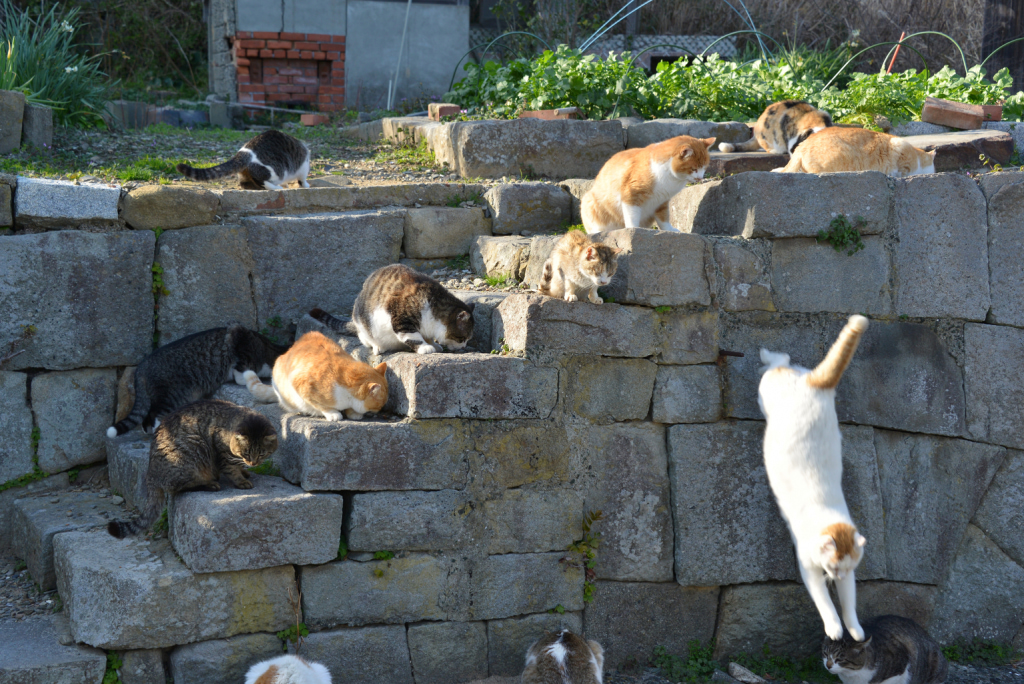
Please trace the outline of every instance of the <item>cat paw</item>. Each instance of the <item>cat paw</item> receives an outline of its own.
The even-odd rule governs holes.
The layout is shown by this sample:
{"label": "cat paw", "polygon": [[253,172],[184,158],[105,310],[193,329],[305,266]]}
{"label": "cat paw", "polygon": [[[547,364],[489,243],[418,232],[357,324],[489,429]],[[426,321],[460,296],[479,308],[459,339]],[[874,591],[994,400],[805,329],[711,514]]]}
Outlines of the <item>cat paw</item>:
{"label": "cat paw", "polygon": [[337,411],[324,411],[324,419],[331,422],[341,421],[343,417],[341,413]]}
{"label": "cat paw", "polygon": [[848,625],[848,630],[850,634],[854,640],[859,642],[864,640],[865,634],[863,629],[860,624],[855,622],[853,625]]}
{"label": "cat paw", "polygon": [[365,414],[361,413],[358,413],[354,411],[346,411],[346,418],[357,421],[361,421]]}
{"label": "cat paw", "polygon": [[219,483],[216,482],[204,485],[201,489],[208,491],[214,492],[221,491],[221,487]]}
{"label": "cat paw", "polygon": [[240,372],[236,369],[232,369],[232,371],[235,383],[242,386],[246,386],[247,382],[245,372]]}
{"label": "cat paw", "polygon": [[578,297],[575,294],[567,293],[564,296],[564,300],[568,302],[574,302],[578,301]]}
{"label": "cat paw", "polygon": [[235,483],[236,488],[241,489],[250,489],[254,488],[254,484],[248,480],[242,480]]}
{"label": "cat paw", "polygon": [[837,620],[834,623],[825,623],[825,631],[830,638],[837,641],[843,639],[843,624]]}
{"label": "cat paw", "polygon": [[428,343],[424,343],[416,347],[416,353],[420,354],[424,354],[437,353],[438,349],[433,345]]}

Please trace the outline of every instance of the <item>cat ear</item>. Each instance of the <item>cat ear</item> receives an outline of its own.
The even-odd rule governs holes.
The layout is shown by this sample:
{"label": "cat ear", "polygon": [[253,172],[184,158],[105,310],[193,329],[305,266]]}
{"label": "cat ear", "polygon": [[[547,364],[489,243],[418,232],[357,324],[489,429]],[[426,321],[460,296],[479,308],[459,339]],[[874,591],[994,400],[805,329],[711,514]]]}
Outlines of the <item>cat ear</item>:
{"label": "cat ear", "polygon": [[271,444],[277,441],[277,434],[270,434],[263,437],[263,442],[267,444]]}
{"label": "cat ear", "polygon": [[710,138],[702,139],[702,141],[706,146],[709,151],[714,145],[716,141],[715,136]]}
{"label": "cat ear", "polygon": [[679,156],[683,159],[687,159],[694,156],[694,153],[691,147],[687,146],[683,148],[683,149]]}
{"label": "cat ear", "polygon": [[473,312],[475,308],[475,302],[473,302],[467,304],[467,309],[468,307],[469,312]]}
{"label": "cat ear", "polygon": [[384,391],[384,388],[380,384],[376,383],[371,383],[368,387],[369,395],[376,397],[380,397]]}
{"label": "cat ear", "polygon": [[623,252],[625,250],[622,248],[612,248],[612,254],[617,255]]}
{"label": "cat ear", "polygon": [[855,537],[855,543],[857,547],[862,548],[866,545],[866,538],[862,535],[858,533]]}
{"label": "cat ear", "polygon": [[830,552],[834,552],[836,549],[836,543],[834,539],[829,535],[822,535],[820,538],[820,549],[822,553]]}
{"label": "cat ear", "polygon": [[462,323],[467,321],[471,319],[472,315],[469,311],[461,311],[457,316],[458,322]]}
{"label": "cat ear", "polygon": [[383,374],[387,371],[387,367],[385,362],[381,362],[380,364],[375,367],[375,369],[378,373]]}
{"label": "cat ear", "polygon": [[596,248],[593,246],[589,246],[585,253],[585,260],[591,261],[596,259]]}

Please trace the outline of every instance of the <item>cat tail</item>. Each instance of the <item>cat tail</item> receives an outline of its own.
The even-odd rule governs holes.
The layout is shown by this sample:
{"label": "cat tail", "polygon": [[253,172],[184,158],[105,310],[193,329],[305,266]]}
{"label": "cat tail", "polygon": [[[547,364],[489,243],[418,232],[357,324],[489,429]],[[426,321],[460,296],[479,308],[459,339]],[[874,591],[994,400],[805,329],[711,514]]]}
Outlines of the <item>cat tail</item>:
{"label": "cat tail", "polygon": [[245,381],[246,386],[255,399],[263,403],[278,403],[278,396],[274,388],[263,383],[254,371],[248,370],[241,374]]}
{"label": "cat tail", "polygon": [[190,179],[201,181],[209,181],[236,174],[248,165],[252,155],[248,150],[237,152],[230,160],[213,167],[198,169],[186,164],[178,164],[176,168],[179,173]]}
{"label": "cat tail", "polygon": [[112,521],[108,523],[107,528],[108,533],[115,538],[122,539],[128,536],[133,536],[148,529],[159,516],[164,506],[164,494],[162,489],[151,488],[145,508],[140,515],[131,520],[123,521]]}
{"label": "cat tail", "polygon": [[334,316],[319,308],[314,308],[309,311],[309,315],[316,320],[322,323],[332,330],[347,335],[357,335],[357,330],[355,324],[349,319]]}
{"label": "cat tail", "polygon": [[849,364],[863,334],[868,328],[868,319],[860,315],[853,315],[849,320],[830,349],[824,360],[812,371],[806,376],[808,385],[820,389],[834,389],[838,384],[844,372]]}
{"label": "cat tail", "polygon": [[761,149],[761,146],[755,133],[748,141],[737,143],[733,143],[723,142],[719,143],[719,151],[726,153],[731,153],[737,151],[757,151]]}
{"label": "cat tail", "polygon": [[108,438],[113,438],[125,434],[133,428],[141,423],[150,410],[150,402],[147,393],[136,385],[135,398],[133,406],[128,416],[114,425],[108,428],[106,434]]}
{"label": "cat tail", "polygon": [[550,258],[544,265],[542,275],[538,289],[540,293],[551,297],[551,288],[553,277],[553,264]]}

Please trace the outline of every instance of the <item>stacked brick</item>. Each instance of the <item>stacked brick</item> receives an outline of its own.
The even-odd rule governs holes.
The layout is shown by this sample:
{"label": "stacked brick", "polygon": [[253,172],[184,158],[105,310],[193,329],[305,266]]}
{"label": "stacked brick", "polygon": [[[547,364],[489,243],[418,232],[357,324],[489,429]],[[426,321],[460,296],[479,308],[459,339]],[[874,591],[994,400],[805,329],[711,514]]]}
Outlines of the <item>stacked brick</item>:
{"label": "stacked brick", "polygon": [[338,35],[279,32],[242,31],[235,34],[234,51],[240,102],[273,105],[292,104],[313,105],[322,111],[338,110],[344,106],[345,92],[345,36]]}

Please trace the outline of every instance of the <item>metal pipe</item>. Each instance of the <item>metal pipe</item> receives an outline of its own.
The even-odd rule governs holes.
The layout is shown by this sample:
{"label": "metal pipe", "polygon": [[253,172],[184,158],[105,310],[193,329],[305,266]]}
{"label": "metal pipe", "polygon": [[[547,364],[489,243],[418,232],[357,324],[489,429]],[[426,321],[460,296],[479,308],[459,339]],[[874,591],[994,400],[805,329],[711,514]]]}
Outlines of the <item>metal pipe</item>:
{"label": "metal pipe", "polygon": [[394,88],[390,95],[387,109],[391,112],[392,100],[397,93],[398,77],[407,33],[408,21],[412,3],[412,0],[408,0],[402,36],[394,80]]}

